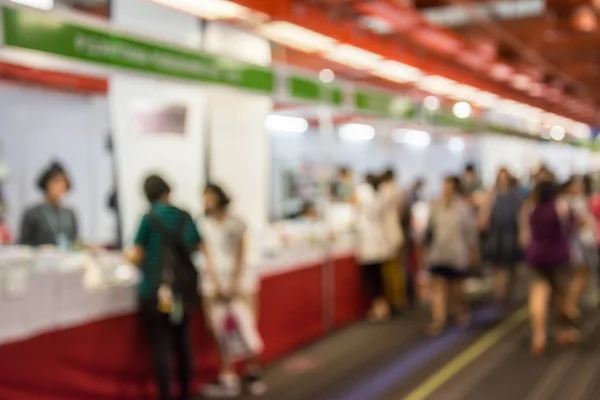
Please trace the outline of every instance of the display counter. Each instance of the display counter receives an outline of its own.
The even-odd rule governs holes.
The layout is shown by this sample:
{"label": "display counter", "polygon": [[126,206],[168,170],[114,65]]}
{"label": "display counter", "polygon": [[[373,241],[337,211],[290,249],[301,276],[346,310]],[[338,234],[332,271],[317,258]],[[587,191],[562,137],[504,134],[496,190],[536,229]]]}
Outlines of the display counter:
{"label": "display counter", "polygon": [[[14,248],[1,255],[0,278],[1,285],[0,298],[0,399],[15,400],[60,400],[71,399],[102,400],[152,399],[153,390],[151,366],[143,334],[136,313],[136,271],[123,265],[118,254],[106,253],[92,257],[86,254],[35,253],[30,250]],[[325,299],[332,299],[334,328],[350,323],[364,315],[365,305],[358,268],[349,247],[337,246],[329,250],[318,246],[310,246],[300,250],[291,248],[283,249],[264,258],[261,278],[259,327],[265,342],[264,362],[270,362],[325,334],[323,314]],[[197,383],[213,378],[217,368],[217,358],[213,343],[204,326],[201,314],[197,312],[192,321],[192,336]],[[324,276],[333,276],[332,286],[324,290]],[[332,275],[323,273],[331,267]]]}

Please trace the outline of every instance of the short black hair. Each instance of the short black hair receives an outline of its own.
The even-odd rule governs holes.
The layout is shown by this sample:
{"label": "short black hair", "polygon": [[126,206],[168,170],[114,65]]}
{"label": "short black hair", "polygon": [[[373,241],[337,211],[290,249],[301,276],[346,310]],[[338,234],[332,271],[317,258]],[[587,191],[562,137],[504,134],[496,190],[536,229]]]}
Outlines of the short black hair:
{"label": "short black hair", "polygon": [[476,167],[474,163],[467,163],[465,166],[465,172],[476,172]]}
{"label": "short black hair", "polygon": [[344,166],[340,166],[338,169],[338,174],[345,175],[347,175],[350,171],[348,167]]}
{"label": "short black hair", "polygon": [[151,204],[161,199],[165,196],[170,194],[171,188],[167,182],[163,178],[158,175],[153,174],[146,178],[143,186],[144,192],[147,199]]}
{"label": "short black hair", "polygon": [[380,188],[381,180],[377,175],[373,174],[367,174],[365,178],[366,183],[369,185],[376,191]]}
{"label": "short black hair", "polygon": [[396,174],[393,168],[389,168],[385,170],[381,176],[381,180],[386,182],[394,180]]}
{"label": "short black hair", "polygon": [[594,190],[594,183],[592,177],[588,174],[584,174],[582,177],[583,181],[584,189],[586,196],[590,196],[593,194]]}
{"label": "short black hair", "polygon": [[63,176],[67,183],[67,189],[71,190],[72,185],[69,177],[66,171],[60,162],[54,161],[44,170],[38,178],[37,185],[40,190],[46,192],[49,182],[59,176]]}
{"label": "short black hair", "polygon": [[461,179],[458,176],[454,175],[449,175],[445,177],[445,181],[451,183],[454,187],[455,192],[460,195],[464,194],[464,190]]}
{"label": "short black hair", "polygon": [[225,209],[230,205],[231,201],[230,197],[220,185],[212,183],[208,183],[205,188],[204,192],[211,192],[217,196],[217,202],[220,209]]}

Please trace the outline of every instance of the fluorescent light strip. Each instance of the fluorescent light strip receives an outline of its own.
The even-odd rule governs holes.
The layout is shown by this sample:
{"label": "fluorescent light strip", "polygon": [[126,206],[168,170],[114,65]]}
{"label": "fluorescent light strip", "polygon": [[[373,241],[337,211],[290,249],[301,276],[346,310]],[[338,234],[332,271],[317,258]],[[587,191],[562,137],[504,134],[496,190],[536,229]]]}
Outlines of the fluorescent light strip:
{"label": "fluorescent light strip", "polygon": [[428,132],[419,130],[409,129],[398,129],[393,132],[393,140],[397,143],[404,144],[408,146],[419,148],[423,148],[428,146],[431,142],[431,136]]}
{"label": "fluorescent light strip", "polygon": [[324,57],[337,63],[361,70],[370,69],[375,69],[383,59],[380,55],[352,46],[343,44],[336,47],[324,55]]}
{"label": "fluorescent light strip", "polygon": [[382,78],[401,83],[418,81],[423,75],[419,69],[394,61],[387,60],[379,64],[379,66],[371,71],[373,74]]}
{"label": "fluorescent light strip", "polygon": [[458,84],[450,79],[444,78],[440,76],[428,76],[421,80],[419,85],[422,89],[431,93],[446,96],[452,96]]}
{"label": "fluorescent light strip", "polygon": [[18,4],[30,7],[47,11],[51,10],[54,6],[54,0],[9,0],[12,2],[16,4]]}
{"label": "fluorescent light strip", "polygon": [[265,121],[265,125],[268,130],[274,132],[302,133],[307,131],[309,126],[308,121],[302,118],[277,115],[269,115]]}
{"label": "fluorescent light strip", "polygon": [[326,52],[331,50],[337,42],[333,39],[329,37],[313,31],[304,28],[297,25],[282,21],[279,21],[263,25],[258,28],[257,32],[271,41],[299,50],[306,52]]}
{"label": "fluorescent light strip", "polygon": [[[259,14],[245,7],[227,0],[205,0],[201,1],[195,0],[153,0],[154,2],[178,9],[191,14],[208,20],[231,19],[236,19],[251,20],[255,19]],[[33,1],[31,0],[18,0],[21,1]]]}
{"label": "fluorescent light strip", "polygon": [[339,127],[339,136],[342,141],[351,142],[355,142],[368,141],[372,140],[375,136],[375,131],[374,127],[370,125],[358,124],[347,124]]}

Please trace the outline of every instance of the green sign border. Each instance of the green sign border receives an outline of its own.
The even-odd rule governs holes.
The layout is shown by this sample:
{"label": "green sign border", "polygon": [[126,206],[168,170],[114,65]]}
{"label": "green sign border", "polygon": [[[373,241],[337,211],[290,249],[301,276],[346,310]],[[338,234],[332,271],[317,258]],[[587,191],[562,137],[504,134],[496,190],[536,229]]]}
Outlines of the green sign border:
{"label": "green sign border", "polygon": [[249,64],[153,42],[127,37],[113,33],[88,28],[55,19],[50,16],[35,12],[27,12],[10,8],[2,8],[2,15],[4,26],[4,39],[7,46],[22,48],[115,67],[175,78],[233,86],[265,93],[272,93],[275,88],[275,76],[271,70]]}

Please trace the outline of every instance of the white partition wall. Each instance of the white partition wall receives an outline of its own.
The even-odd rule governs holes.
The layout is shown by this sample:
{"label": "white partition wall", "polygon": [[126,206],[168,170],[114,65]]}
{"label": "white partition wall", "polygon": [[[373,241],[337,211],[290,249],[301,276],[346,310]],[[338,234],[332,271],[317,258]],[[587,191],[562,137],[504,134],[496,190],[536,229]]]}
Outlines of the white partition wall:
{"label": "white partition wall", "polygon": [[[209,124],[211,132],[210,165],[210,180],[223,185],[233,196],[235,210],[240,213],[255,231],[261,231],[268,222],[269,189],[270,183],[270,162],[269,140],[264,123],[273,106],[271,98],[267,96],[237,91],[213,86],[209,92]],[[206,28],[204,40],[204,49],[208,52],[264,66],[270,65],[271,59],[270,44],[264,39],[236,29],[213,22]]]}
{"label": "white partition wall", "polygon": [[112,189],[112,173],[111,158],[106,146],[109,129],[108,107],[105,97],[61,93],[16,85],[0,84],[0,149],[2,156],[2,163],[8,170],[8,176],[2,187],[8,208],[6,216],[10,228],[18,236],[22,216],[26,208],[42,201],[43,195],[37,187],[37,180],[42,171],[53,161],[60,161],[68,171],[73,187],[64,204],[77,213],[81,238],[87,243],[114,243],[115,216],[108,207],[108,199]]}
{"label": "white partition wall", "polygon": [[[196,215],[200,210],[200,193],[204,178],[203,165],[203,139],[205,107],[205,92],[203,87],[196,84],[116,73],[110,77],[109,100],[119,182],[119,197],[123,222],[122,227],[126,244],[132,240],[140,217],[147,209],[147,203],[143,197],[142,186],[143,180],[149,173],[156,172],[164,176],[173,186],[173,202]],[[141,32],[155,38],[199,48],[201,36],[200,24],[195,17],[143,0],[112,0],[111,21],[118,28],[135,32]],[[185,110],[183,126],[173,127],[155,119],[161,119],[160,114],[174,108]],[[145,126],[156,124],[160,126]]]}

